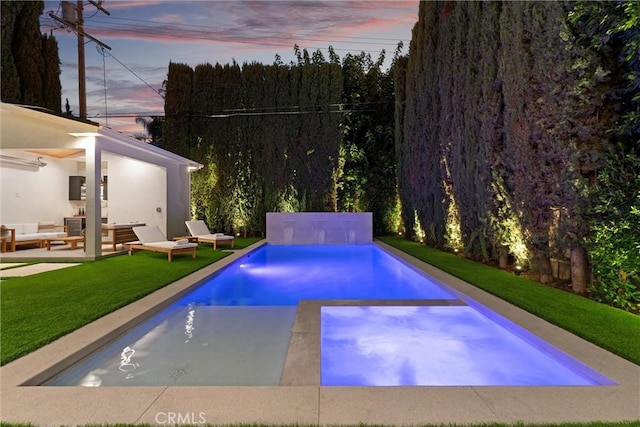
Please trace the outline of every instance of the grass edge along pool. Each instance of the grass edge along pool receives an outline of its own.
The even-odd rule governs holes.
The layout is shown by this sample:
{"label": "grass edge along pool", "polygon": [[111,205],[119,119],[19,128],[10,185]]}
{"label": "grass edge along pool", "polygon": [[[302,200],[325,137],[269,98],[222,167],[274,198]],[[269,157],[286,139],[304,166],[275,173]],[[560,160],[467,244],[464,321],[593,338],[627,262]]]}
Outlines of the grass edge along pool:
{"label": "grass edge along pool", "polygon": [[[167,337],[174,335],[169,346],[158,330],[159,326],[150,324],[151,319],[134,328],[126,335],[102,350],[113,354],[98,356],[102,365],[94,366],[84,361],[82,369],[108,377],[111,370],[116,374],[124,353],[128,365],[145,367],[116,384],[99,381],[103,385],[265,385],[244,382],[235,384],[227,378],[203,383],[206,372],[211,371],[213,356],[220,353],[217,342],[226,342],[219,336],[198,337],[198,332],[218,328],[230,323],[219,317],[219,312],[234,313],[234,307],[245,310],[262,307],[295,306],[301,300],[353,300],[355,304],[366,305],[368,300],[385,300],[385,304],[406,305],[399,300],[431,300],[443,316],[453,310],[440,310],[452,304],[472,309],[541,352],[550,355],[562,365],[584,378],[586,382],[552,385],[609,385],[615,383],[567,354],[456,290],[435,280],[413,266],[376,245],[263,245],[216,273],[197,288],[175,302],[154,318],[166,319],[170,311],[183,310],[176,325],[169,328],[160,320]],[[474,380],[467,384],[458,374],[464,370],[451,366],[453,350],[461,349],[463,357],[457,356],[459,366],[469,364],[475,355],[464,348],[469,344],[440,336],[437,346],[450,345],[449,353],[445,352],[433,369],[452,372],[454,380],[439,378],[433,383],[405,379],[418,368],[405,366],[398,382],[372,382],[349,376],[336,381],[323,379],[323,385],[548,385],[526,382],[478,382]],[[365,338],[355,334],[350,342],[346,339],[338,343],[344,347],[352,347],[349,359],[363,349],[352,346]],[[286,356],[290,326],[277,330],[287,334],[280,349],[274,351]],[[385,347],[373,342],[376,351],[388,352],[402,345],[391,343]],[[393,323],[400,317],[411,331],[413,319],[406,316],[388,316]],[[255,360],[239,370],[259,369],[262,363]],[[186,316],[192,337],[183,343]],[[436,317],[430,321],[442,329],[448,325]],[[155,349],[147,346],[150,336],[161,345]],[[487,347],[496,345],[489,336],[480,346]],[[224,365],[225,360],[217,360],[214,367],[229,371]],[[227,358],[237,367],[237,358],[232,354]],[[208,324],[197,322],[201,319],[218,319]],[[75,385],[49,381],[46,385]],[[215,316],[207,316],[205,310],[216,310]],[[373,354],[365,345],[365,359]],[[324,345],[326,336],[318,323]],[[437,331],[427,330],[426,334],[434,336]],[[145,342],[144,351],[135,352]],[[258,338],[248,335],[243,339],[252,340]],[[144,383],[138,383],[136,378],[144,378]],[[198,367],[189,361],[200,361]],[[479,345],[472,335],[473,345]],[[271,366],[283,366],[279,361]],[[194,308],[202,313],[194,315]],[[438,306],[444,300],[447,306]],[[379,366],[371,371],[380,372]],[[198,338],[205,340],[197,345]]]}

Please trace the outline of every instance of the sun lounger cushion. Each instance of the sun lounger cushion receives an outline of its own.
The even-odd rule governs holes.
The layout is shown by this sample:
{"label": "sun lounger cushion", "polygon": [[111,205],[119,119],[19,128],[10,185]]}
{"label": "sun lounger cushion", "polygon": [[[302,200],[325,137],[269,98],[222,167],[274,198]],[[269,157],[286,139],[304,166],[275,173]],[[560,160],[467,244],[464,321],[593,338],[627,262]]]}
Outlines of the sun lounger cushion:
{"label": "sun lounger cushion", "polygon": [[195,258],[198,245],[197,243],[191,243],[186,239],[182,239],[175,241],[168,241],[164,235],[157,226],[140,226],[132,228],[135,234],[138,238],[140,242],[135,242],[129,243],[129,254],[131,255],[134,249],[139,249],[167,253],[169,262],[171,262],[173,254],[192,253],[192,257]]}
{"label": "sun lounger cushion", "polygon": [[181,239],[177,241],[168,241],[164,235],[157,226],[141,226],[132,228],[142,245],[168,249],[173,248],[183,248],[196,247],[197,243],[191,243],[186,239]]}
{"label": "sun lounger cushion", "polygon": [[[161,242],[168,242],[166,237],[157,226],[141,226],[137,227],[133,227],[132,229],[137,237],[141,243],[146,244]],[[174,242],[169,242],[170,243],[174,244]]]}
{"label": "sun lounger cushion", "polygon": [[232,240],[235,238],[233,236],[229,236],[222,233],[211,233],[205,223],[201,219],[196,221],[186,221],[185,223],[190,232],[192,236],[197,237],[201,240],[219,240],[221,241]]}
{"label": "sun lounger cushion", "polygon": [[185,223],[188,229],[192,236],[208,235],[212,234],[208,228],[205,223],[201,219],[196,221],[186,221]]}

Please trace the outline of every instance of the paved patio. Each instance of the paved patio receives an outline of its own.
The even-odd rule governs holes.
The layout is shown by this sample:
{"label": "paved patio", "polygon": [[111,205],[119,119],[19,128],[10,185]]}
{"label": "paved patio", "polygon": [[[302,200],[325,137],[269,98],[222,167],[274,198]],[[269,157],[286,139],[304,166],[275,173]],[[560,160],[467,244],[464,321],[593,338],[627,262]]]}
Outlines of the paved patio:
{"label": "paved patio", "polygon": [[6,263],[0,263],[0,278],[11,277],[21,277],[46,272],[79,265],[78,263],[42,263],[26,265],[19,264],[19,265],[12,268],[5,268]]}
{"label": "paved patio", "polygon": [[[50,249],[36,247],[20,248],[15,250],[17,251],[0,253],[0,262],[3,264],[7,263],[40,261],[47,262],[57,261],[66,262],[78,262],[87,261],[83,249],[81,242],[76,249],[70,249],[70,244],[52,243]],[[117,246],[117,250],[113,252],[111,243],[102,244],[102,257],[117,255],[128,251],[122,244]]]}
{"label": "paved patio", "polygon": [[322,387],[310,372],[318,372],[316,348],[319,331],[313,326],[293,331],[290,346],[296,346],[295,359],[296,369],[287,368],[286,386],[180,387],[114,387],[92,388],[68,387],[39,387],[40,383],[122,333],[141,320],[157,312],[211,274],[262,243],[240,251],[153,294],[102,318],[0,369],[1,387],[1,420],[11,422],[31,422],[38,425],[74,425],[92,423],[213,424],[228,423],[293,423],[326,425],[368,423],[395,425],[414,425],[427,423],[516,422],[615,421],[640,419],[640,367],[608,352],[462,281],[383,244],[387,250],[521,326],[617,382],[615,386],[544,387]]}

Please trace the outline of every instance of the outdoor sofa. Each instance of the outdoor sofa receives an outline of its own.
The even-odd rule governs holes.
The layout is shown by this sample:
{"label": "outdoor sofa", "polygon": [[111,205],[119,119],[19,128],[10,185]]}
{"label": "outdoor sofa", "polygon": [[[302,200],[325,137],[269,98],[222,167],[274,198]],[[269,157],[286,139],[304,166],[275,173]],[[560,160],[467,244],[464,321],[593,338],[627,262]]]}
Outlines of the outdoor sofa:
{"label": "outdoor sofa", "polygon": [[43,248],[47,239],[54,239],[67,236],[67,227],[63,225],[56,225],[52,220],[32,223],[21,223],[3,224],[2,229],[3,249],[5,248],[11,251],[15,251],[17,246],[28,245],[38,245],[38,247]]}

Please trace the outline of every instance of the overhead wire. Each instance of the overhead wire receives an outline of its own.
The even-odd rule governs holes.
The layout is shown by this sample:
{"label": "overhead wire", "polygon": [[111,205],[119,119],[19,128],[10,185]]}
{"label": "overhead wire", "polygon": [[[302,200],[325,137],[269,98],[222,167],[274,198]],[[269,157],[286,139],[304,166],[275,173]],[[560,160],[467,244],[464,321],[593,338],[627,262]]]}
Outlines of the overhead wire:
{"label": "overhead wire", "polygon": [[143,79],[134,71],[113,55],[111,52],[106,52],[105,50],[105,54],[111,57],[131,73],[150,89],[154,91],[154,93],[162,98],[162,96],[157,89],[154,88],[148,83]]}

